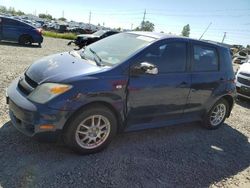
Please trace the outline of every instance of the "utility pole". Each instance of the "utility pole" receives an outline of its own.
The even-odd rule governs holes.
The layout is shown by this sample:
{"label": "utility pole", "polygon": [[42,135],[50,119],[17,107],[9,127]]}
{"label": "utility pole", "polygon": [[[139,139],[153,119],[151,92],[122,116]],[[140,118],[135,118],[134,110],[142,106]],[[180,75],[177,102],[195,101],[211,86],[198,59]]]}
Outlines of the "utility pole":
{"label": "utility pole", "polygon": [[201,39],[206,32],[211,25],[212,23],[211,21],[209,24],[199,39],[200,41]]}
{"label": "utility pole", "polygon": [[226,33],[228,32],[224,32],[224,36],[223,37],[222,42],[223,44],[226,37]]}
{"label": "utility pole", "polygon": [[92,14],[90,10],[89,15],[89,26],[91,22],[91,14]]}
{"label": "utility pole", "polygon": [[145,22],[146,13],[146,9],[144,10],[143,19],[141,25],[141,27],[143,27]]}
{"label": "utility pole", "polygon": [[62,18],[64,18],[64,9],[62,12]]}
{"label": "utility pole", "polygon": [[133,28],[133,22],[131,25],[131,31]]}

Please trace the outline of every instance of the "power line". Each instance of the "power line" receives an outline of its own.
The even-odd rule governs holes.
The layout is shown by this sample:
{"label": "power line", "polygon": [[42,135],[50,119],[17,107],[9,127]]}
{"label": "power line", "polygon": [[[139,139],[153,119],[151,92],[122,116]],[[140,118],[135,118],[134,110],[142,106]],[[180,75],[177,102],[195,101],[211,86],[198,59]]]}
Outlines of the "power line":
{"label": "power line", "polygon": [[225,15],[221,14],[219,15],[209,14],[203,15],[205,14],[192,14],[194,15],[186,14],[174,14],[158,13],[150,13],[150,12],[147,14],[152,15],[158,16],[171,17],[193,17],[197,18],[204,17],[236,17],[234,18],[243,17],[249,17],[250,15],[250,14],[232,15],[227,15],[223,14]]}

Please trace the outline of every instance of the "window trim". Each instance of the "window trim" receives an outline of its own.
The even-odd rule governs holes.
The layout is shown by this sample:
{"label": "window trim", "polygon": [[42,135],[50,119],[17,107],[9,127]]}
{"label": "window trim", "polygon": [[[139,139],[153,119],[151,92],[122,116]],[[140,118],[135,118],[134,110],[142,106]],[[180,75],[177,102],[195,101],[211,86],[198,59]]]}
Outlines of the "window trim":
{"label": "window trim", "polygon": [[[191,55],[190,60],[191,60],[190,71],[194,73],[207,72],[220,72],[220,60],[218,48],[215,46],[207,44],[196,43],[192,42],[191,47],[191,48],[190,52],[191,50],[190,57]],[[209,70],[197,71],[193,70],[195,61],[194,60],[194,46],[199,46],[214,50],[216,54],[217,58],[218,65],[217,70]]]}

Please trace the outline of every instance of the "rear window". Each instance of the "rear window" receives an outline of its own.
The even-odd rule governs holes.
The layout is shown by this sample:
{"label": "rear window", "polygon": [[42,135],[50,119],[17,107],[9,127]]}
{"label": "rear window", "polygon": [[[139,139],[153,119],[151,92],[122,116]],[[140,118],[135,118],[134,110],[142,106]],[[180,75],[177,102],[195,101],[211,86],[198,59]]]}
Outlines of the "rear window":
{"label": "rear window", "polygon": [[217,52],[215,48],[199,45],[194,45],[193,50],[194,53],[192,70],[198,72],[214,71],[218,71],[219,67],[218,61],[218,57]]}

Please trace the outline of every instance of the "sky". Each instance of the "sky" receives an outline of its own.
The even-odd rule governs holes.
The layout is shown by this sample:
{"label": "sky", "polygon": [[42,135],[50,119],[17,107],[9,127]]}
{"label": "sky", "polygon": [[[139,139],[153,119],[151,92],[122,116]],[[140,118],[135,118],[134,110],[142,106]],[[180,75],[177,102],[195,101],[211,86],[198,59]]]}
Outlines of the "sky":
{"label": "sky", "polygon": [[100,0],[46,0],[0,0],[0,5],[8,7],[13,7],[24,12],[38,15],[40,13],[48,13],[57,18],[64,16],[67,20],[71,20],[88,23],[90,13],[91,11],[91,23],[104,25],[108,27],[116,28],[120,27],[124,29],[130,29],[139,26],[143,18],[144,13],[146,9],[145,19],[155,24],[155,31],[160,32],[171,33],[179,35],[186,24],[190,24],[190,37],[193,38],[199,39],[202,34],[210,23],[212,23],[204,35],[202,39],[212,40],[221,42],[225,31],[226,35],[224,42],[230,44],[240,44],[245,45],[250,44],[250,0],[143,0],[108,0],[104,1]]}

